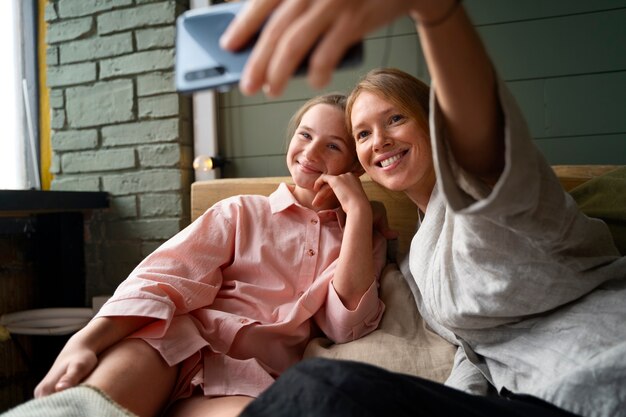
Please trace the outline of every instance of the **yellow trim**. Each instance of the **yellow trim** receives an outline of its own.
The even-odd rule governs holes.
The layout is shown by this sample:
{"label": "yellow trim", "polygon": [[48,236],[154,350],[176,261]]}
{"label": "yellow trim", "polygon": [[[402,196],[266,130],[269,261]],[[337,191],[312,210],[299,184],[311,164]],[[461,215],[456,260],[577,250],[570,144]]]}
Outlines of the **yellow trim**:
{"label": "yellow trim", "polygon": [[45,20],[45,11],[48,0],[38,0],[38,49],[39,93],[39,102],[40,152],[41,184],[43,190],[49,190],[50,188],[53,176],[50,172],[52,158],[51,139],[50,109],[49,90],[47,87],[47,53],[46,34],[47,26]]}

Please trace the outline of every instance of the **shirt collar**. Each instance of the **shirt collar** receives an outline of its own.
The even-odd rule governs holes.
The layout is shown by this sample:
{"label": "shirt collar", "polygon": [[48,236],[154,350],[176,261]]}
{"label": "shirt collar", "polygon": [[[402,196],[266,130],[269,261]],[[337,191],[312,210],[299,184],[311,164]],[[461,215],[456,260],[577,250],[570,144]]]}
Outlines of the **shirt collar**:
{"label": "shirt collar", "polygon": [[[269,202],[272,214],[275,214],[285,210],[293,205],[309,210],[311,210],[300,205],[292,193],[289,187],[286,183],[281,183],[277,189],[269,197]],[[346,219],[346,215],[340,207],[336,208],[337,209],[323,210],[317,213],[322,221],[328,220],[330,218],[337,219],[340,227],[343,231]]]}
{"label": "shirt collar", "polygon": [[286,183],[280,183],[278,187],[269,197],[269,201],[272,214],[274,214],[282,211],[293,205],[299,205]]}

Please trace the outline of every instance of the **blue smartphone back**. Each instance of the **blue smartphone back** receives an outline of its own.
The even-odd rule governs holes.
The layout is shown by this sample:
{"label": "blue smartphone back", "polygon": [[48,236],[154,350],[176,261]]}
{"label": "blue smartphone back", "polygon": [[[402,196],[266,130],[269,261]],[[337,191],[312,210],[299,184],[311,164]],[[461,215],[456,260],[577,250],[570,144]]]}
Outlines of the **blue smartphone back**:
{"label": "blue smartphone back", "polygon": [[191,10],[180,15],[177,20],[175,71],[176,88],[180,92],[190,92],[207,89],[228,87],[240,80],[242,71],[251,51],[251,46],[235,53],[222,49],[219,45],[219,39],[243,4],[242,2],[220,4],[206,8]]}

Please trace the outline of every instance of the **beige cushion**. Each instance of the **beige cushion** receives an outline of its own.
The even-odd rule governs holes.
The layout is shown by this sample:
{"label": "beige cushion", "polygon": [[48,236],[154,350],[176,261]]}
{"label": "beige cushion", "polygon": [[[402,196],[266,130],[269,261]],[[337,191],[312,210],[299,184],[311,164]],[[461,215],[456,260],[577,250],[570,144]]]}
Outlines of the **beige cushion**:
{"label": "beige cushion", "polygon": [[622,255],[626,255],[626,166],[622,166],[605,174],[598,176],[571,190],[570,193],[576,201],[582,212],[591,217],[602,219],[607,224],[616,245]]}
{"label": "beige cushion", "polygon": [[378,329],[363,338],[344,344],[335,344],[325,338],[317,338],[312,340],[307,347],[304,356],[351,360],[373,364],[389,370],[413,375],[440,382],[445,381],[450,373],[456,348],[429,329],[424,322],[418,312],[410,288],[396,265],[391,263],[384,271],[381,278],[380,297],[385,304],[386,309]]}

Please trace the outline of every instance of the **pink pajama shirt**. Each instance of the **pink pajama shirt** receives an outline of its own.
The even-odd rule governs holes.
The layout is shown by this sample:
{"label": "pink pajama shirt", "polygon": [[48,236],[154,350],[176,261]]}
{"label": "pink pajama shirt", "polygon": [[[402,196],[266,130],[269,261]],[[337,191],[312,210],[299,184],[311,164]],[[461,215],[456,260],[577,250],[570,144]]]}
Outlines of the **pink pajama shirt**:
{"label": "pink pajama shirt", "polygon": [[[317,212],[299,205],[285,183],[268,197],[252,195],[232,197],[220,202],[142,261],[99,312],[97,316],[147,316],[158,320],[132,335],[146,341],[158,351],[169,365],[183,364],[173,399],[190,395],[194,387],[200,386],[206,396],[239,395],[257,396],[281,373],[300,359],[308,341],[322,330],[327,337],[339,343],[353,340],[375,330],[385,307],[378,297],[378,279],[365,293],[354,311],[347,309],[340,300],[332,284],[341,245],[345,215],[340,209]],[[374,245],[375,271],[378,278],[385,262],[386,241],[375,232]]]}

